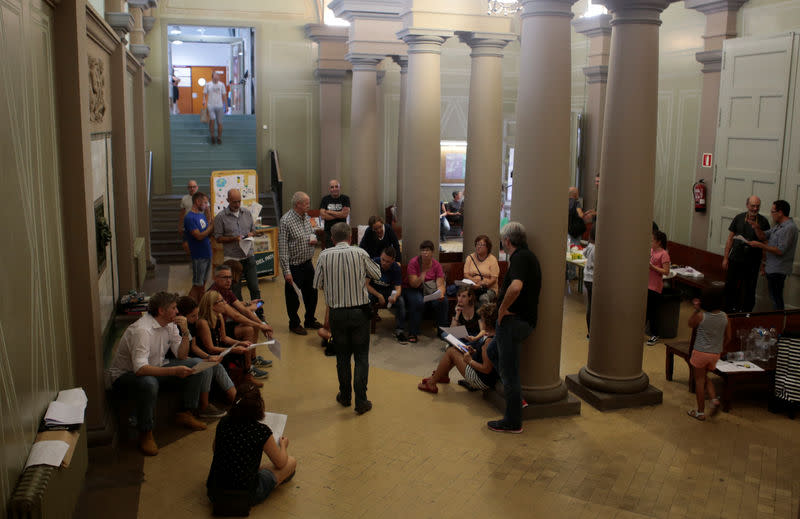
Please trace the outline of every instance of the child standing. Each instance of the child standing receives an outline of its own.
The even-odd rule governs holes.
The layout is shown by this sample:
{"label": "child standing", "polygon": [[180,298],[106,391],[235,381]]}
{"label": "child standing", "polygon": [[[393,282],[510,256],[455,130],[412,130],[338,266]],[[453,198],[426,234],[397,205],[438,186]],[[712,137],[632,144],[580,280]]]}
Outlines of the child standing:
{"label": "child standing", "polygon": [[714,386],[707,376],[708,372],[714,370],[723,348],[724,343],[730,340],[731,334],[731,329],[726,313],[721,310],[723,303],[722,290],[704,290],[701,296],[703,300],[693,299],[695,309],[688,323],[690,328],[697,329],[694,345],[690,360],[695,381],[695,391],[697,402],[697,409],[688,410],[688,415],[701,421],[705,419],[704,407],[706,392],[711,399],[710,416],[715,415],[718,411],[720,402],[715,393]]}
{"label": "child standing", "polygon": [[650,327],[650,337],[647,342],[648,345],[655,345],[659,339],[659,332],[656,318],[660,305],[663,288],[663,276],[667,276],[670,271],[670,257],[666,250],[667,244],[667,237],[665,233],[661,231],[654,231],[653,236],[650,254],[648,288],[647,308],[646,312]]}

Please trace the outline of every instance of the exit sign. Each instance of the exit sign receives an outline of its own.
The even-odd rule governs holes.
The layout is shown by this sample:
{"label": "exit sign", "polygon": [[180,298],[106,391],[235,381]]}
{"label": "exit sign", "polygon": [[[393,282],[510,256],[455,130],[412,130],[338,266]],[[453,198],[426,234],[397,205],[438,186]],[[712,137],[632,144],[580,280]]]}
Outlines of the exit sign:
{"label": "exit sign", "polygon": [[711,153],[703,153],[702,158],[702,167],[705,168],[711,168],[712,166],[713,158],[713,154]]}

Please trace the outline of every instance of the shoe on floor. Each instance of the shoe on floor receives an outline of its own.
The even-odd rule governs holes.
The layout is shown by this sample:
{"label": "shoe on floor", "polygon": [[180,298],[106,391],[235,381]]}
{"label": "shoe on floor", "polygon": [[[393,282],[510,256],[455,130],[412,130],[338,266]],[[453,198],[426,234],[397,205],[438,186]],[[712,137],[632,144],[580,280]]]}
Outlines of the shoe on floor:
{"label": "shoe on floor", "polygon": [[523,432],[522,426],[515,427],[505,423],[500,420],[490,421],[486,424],[490,430],[497,432],[502,432],[507,433],[518,434]]}
{"label": "shoe on floor", "polygon": [[158,454],[158,447],[154,439],[152,431],[141,432],[139,438],[139,448],[141,452],[145,455],[150,456],[154,456]]}
{"label": "shoe on floor", "polygon": [[251,375],[256,378],[261,379],[266,378],[270,375],[269,374],[268,372],[255,367],[251,367],[250,372]]}
{"label": "shoe on floor", "polygon": [[261,356],[257,356],[255,360],[253,362],[254,365],[261,367],[271,367],[273,363],[273,361],[271,360],[265,359]]}
{"label": "shoe on floor", "polygon": [[261,388],[265,385],[263,383],[255,379],[252,374],[249,374],[245,376],[245,381],[249,382],[250,383],[259,388]]}
{"label": "shoe on floor", "polygon": [[327,357],[331,357],[336,356],[336,350],[330,347],[326,347],[326,348],[324,351],[324,355]]}
{"label": "shoe on floor", "polygon": [[408,336],[402,331],[399,331],[395,332],[395,337],[397,341],[401,344],[408,344]]}
{"label": "shoe on floor", "polygon": [[308,323],[304,324],[304,328],[309,329],[315,329],[315,330],[323,328],[322,324],[315,320],[315,321]]}
{"label": "shoe on floor", "polygon": [[198,416],[201,418],[211,419],[215,419],[220,418],[226,415],[226,411],[222,410],[218,408],[214,405],[209,403],[207,407],[203,409],[198,412]]}
{"label": "shoe on floor", "polygon": [[659,337],[654,335],[650,337],[647,342],[647,345],[652,346],[659,342]]}
{"label": "shoe on floor", "polygon": [[217,145],[218,144],[222,144],[222,142],[221,138],[218,137],[216,140]]}
{"label": "shoe on floor", "polygon": [[348,407],[352,404],[350,399],[346,399],[345,400],[340,391],[336,396],[336,401],[341,405],[344,407]]}
{"label": "shoe on floor", "polygon": [[306,329],[301,326],[297,326],[295,327],[290,327],[290,331],[296,334],[301,335],[307,335],[307,333]]}
{"label": "shoe on floor", "polygon": [[355,412],[356,414],[361,415],[371,410],[372,409],[372,405],[371,401],[367,400],[361,404],[356,406],[355,408]]}
{"label": "shoe on floor", "polygon": [[183,411],[176,414],[176,423],[183,426],[188,429],[198,431],[207,429],[206,424],[200,421],[196,418],[188,411]]}

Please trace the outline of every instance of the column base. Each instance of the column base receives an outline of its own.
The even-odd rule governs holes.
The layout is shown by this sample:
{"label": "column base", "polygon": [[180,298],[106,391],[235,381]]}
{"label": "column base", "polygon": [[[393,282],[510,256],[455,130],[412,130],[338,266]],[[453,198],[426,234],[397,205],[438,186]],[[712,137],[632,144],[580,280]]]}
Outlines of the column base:
{"label": "column base", "polygon": [[[522,409],[522,417],[523,421],[532,419],[547,418],[575,415],[580,415],[580,408],[581,404],[580,400],[566,392],[564,396],[554,401],[544,402],[537,402],[535,398],[529,397],[523,388],[523,396],[529,403],[528,407]],[[483,392],[483,397],[501,412],[505,412],[506,404],[501,384],[497,384],[496,388],[487,390]]]}
{"label": "column base", "polygon": [[657,405],[662,403],[663,399],[663,395],[661,391],[653,386],[648,384],[643,390],[633,393],[608,393],[600,391],[583,384],[578,374],[566,376],[566,383],[570,391],[595,408],[602,411],[649,405]]}

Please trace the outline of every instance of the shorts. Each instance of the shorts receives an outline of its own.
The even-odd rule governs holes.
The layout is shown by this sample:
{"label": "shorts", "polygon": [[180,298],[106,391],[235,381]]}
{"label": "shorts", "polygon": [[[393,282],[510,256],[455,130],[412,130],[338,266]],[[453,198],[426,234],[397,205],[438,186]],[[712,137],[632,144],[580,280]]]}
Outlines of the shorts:
{"label": "shorts", "polygon": [[221,121],[225,111],[225,107],[212,107],[214,108],[209,107],[208,110],[209,118],[210,122],[215,120],[219,122]]}
{"label": "shorts", "polygon": [[275,475],[268,469],[261,469],[257,475],[257,483],[255,491],[251,498],[251,506],[258,504],[264,501],[275,487],[277,486],[277,480]]}
{"label": "shorts", "polygon": [[690,362],[691,365],[699,369],[705,369],[709,371],[714,371],[716,364],[720,357],[720,354],[716,353],[709,353],[693,350],[691,355]]}
{"label": "shorts", "polygon": [[464,377],[467,383],[475,389],[480,390],[485,390],[489,388],[479,377],[475,369],[471,366],[467,365],[465,369]]}
{"label": "shorts", "polygon": [[192,258],[192,282],[193,286],[205,286],[209,276],[211,268],[211,258]]}

